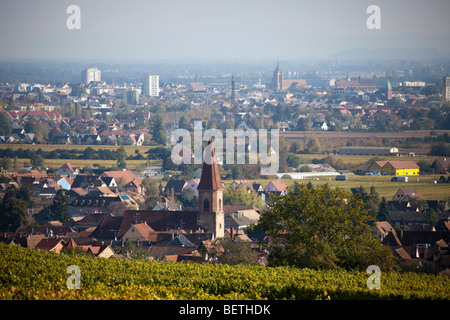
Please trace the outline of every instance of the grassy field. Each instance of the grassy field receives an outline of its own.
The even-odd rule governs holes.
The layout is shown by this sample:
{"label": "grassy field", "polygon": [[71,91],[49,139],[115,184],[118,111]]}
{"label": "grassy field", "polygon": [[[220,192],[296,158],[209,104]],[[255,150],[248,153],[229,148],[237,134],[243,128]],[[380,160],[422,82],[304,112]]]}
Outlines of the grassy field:
{"label": "grassy field", "polygon": [[[389,132],[350,132],[344,131],[340,132],[328,131],[311,131],[307,132],[303,131],[288,131],[280,133],[280,138],[284,138],[288,144],[298,141],[302,142],[305,136],[316,137],[319,141],[322,150],[330,152],[336,150],[350,142],[353,146],[382,146],[384,140],[389,142],[391,146],[400,146],[408,138],[417,138],[422,139],[430,136],[432,131],[438,135],[446,133],[450,134],[450,130],[405,130],[407,131]],[[411,152],[416,152],[416,154],[427,154],[430,150],[430,144],[425,142],[420,142],[411,147],[414,149],[407,149]]]}
{"label": "grassy field", "polygon": [[[375,157],[371,156],[365,156],[357,155],[359,156],[351,155],[334,155],[335,158],[342,160],[345,164],[356,165],[362,165],[368,163]],[[435,159],[440,158],[435,156],[429,156],[407,157],[388,156],[384,156],[375,158],[380,159],[387,161],[425,161],[431,164]],[[298,154],[299,157],[304,160],[309,162],[313,159],[322,159],[328,156],[324,154]]]}
{"label": "grassy field", "polygon": [[[3,149],[11,148],[12,150],[16,150],[20,148],[24,149],[35,150],[41,149],[44,151],[52,151],[57,149],[70,150],[84,150],[89,147],[93,148],[95,150],[103,149],[104,150],[110,150],[115,151],[122,146],[108,145],[69,145],[47,144],[0,144],[0,148]],[[149,150],[157,146],[123,146],[128,156],[129,155],[135,155],[135,150],[139,150],[139,153],[144,154]]]}
{"label": "grassy field", "polygon": [[[450,184],[432,184],[428,182],[431,180],[438,180],[440,175],[427,175],[415,177],[414,178],[410,177],[408,183],[392,182],[390,181],[393,176],[365,176],[349,175],[347,181],[336,181],[334,177],[324,177],[319,180],[309,180],[314,185],[322,185],[327,183],[332,187],[339,187],[347,190],[361,186],[365,187],[368,191],[371,186],[374,186],[381,197],[386,197],[389,201],[401,187],[413,187],[416,191],[424,196],[428,200],[447,200],[450,196]],[[296,180],[287,180],[285,184],[291,184]],[[298,180],[300,183],[304,180]],[[307,183],[306,179],[304,182]]]}
{"label": "grassy field", "polygon": [[[431,180],[438,180],[441,175],[425,175],[412,178],[411,176],[408,183],[392,182],[390,180],[393,176],[365,176],[349,175],[347,181],[336,181],[334,177],[320,177],[319,180],[307,180],[281,179],[289,188],[293,183],[297,182],[301,184],[310,182],[315,186],[319,186],[328,183],[332,187],[339,187],[348,191],[352,188],[362,186],[369,190],[370,186],[374,186],[381,197],[386,197],[389,201],[401,187],[414,187],[416,191],[424,196],[428,200],[446,200],[450,198],[450,184],[432,184],[428,182]],[[255,181],[261,184],[263,188],[267,186],[271,180],[267,179],[259,179]],[[229,186],[233,180],[224,180],[224,185]]]}

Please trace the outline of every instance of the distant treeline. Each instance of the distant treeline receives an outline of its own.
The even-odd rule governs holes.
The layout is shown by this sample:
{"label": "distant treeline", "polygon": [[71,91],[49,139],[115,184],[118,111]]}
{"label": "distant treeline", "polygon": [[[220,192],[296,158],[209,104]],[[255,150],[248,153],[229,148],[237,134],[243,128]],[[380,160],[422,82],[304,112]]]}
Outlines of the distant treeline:
{"label": "distant treeline", "polygon": [[[31,159],[35,158],[39,155],[46,159],[77,159],[100,160],[118,160],[118,150],[98,149],[97,150],[90,147],[83,150],[77,150],[57,149],[50,151],[45,151],[41,149],[33,150],[18,148],[16,151],[10,148],[4,149],[0,149],[0,158],[16,158]],[[130,155],[125,159],[130,160],[142,160],[146,159],[142,154],[138,153],[134,155]]]}

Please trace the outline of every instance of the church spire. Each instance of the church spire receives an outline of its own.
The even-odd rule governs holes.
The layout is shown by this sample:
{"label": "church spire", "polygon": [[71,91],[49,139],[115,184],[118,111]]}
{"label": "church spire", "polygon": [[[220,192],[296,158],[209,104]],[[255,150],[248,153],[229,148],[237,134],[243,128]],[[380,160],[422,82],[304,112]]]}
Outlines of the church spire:
{"label": "church spire", "polygon": [[206,157],[210,157],[207,162],[204,159],[202,172],[200,181],[197,190],[223,190],[223,188],[218,167],[217,160],[215,156],[215,151],[212,138],[208,143],[211,151],[210,155],[206,155]]}
{"label": "church spire", "polygon": [[219,238],[224,237],[224,227],[223,194],[223,187],[219,171],[217,160],[215,156],[215,150],[213,146],[213,140],[211,139],[208,144],[207,150],[210,152],[205,158],[202,171],[200,182],[197,188],[198,192],[198,207],[197,223],[204,228],[207,232],[211,232],[214,238]]}

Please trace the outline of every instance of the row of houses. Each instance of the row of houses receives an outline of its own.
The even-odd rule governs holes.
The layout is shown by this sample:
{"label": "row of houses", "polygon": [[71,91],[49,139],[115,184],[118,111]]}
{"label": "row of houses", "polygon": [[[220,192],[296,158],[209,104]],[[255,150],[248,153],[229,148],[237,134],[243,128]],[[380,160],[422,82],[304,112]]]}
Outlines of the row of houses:
{"label": "row of houses", "polygon": [[375,223],[376,227],[377,235],[385,246],[389,246],[397,260],[397,265],[402,268],[409,267],[417,268],[418,266],[427,267],[438,272],[443,275],[450,275],[450,221],[445,219],[442,223],[442,229],[434,231],[398,231],[393,228],[389,222],[385,221],[380,221]]}
{"label": "row of houses", "polygon": [[[106,213],[89,213],[81,217],[74,217],[63,225],[59,222],[50,221],[38,227],[25,226],[21,227],[14,232],[0,232],[0,241],[25,247],[41,250],[57,252],[78,248],[94,256],[107,258],[114,257],[124,257],[118,253],[129,243],[145,251],[150,259],[183,262],[195,260],[198,262],[212,260],[217,251],[210,233],[198,228],[197,221],[197,211],[151,211],[127,210],[121,215],[114,215]],[[243,230],[252,223],[256,223],[259,219],[260,215],[259,209],[251,206],[224,206],[225,218],[225,236],[235,241],[251,241]],[[259,248],[256,244],[252,244],[253,249],[258,252],[260,264],[267,264],[267,252]]]}
{"label": "row of houses", "polygon": [[118,145],[124,145],[139,146],[143,145],[145,140],[145,136],[142,130],[136,131],[124,131],[119,130],[115,131],[105,131],[100,134],[80,134],[75,132],[67,133],[60,133],[52,135],[50,142],[54,144],[73,144],[90,145],[95,144]]}
{"label": "row of houses", "polygon": [[[260,184],[254,181],[240,180],[235,180],[230,183],[229,188],[245,188],[249,192],[257,192],[264,202],[270,193],[271,194],[284,195],[288,192],[288,188],[285,183],[281,180],[274,180],[269,182],[265,188]],[[188,181],[181,179],[172,179],[168,181],[164,189],[164,196],[170,196],[172,191],[175,196],[181,194],[183,190],[188,189],[192,189],[198,198],[198,191],[197,189],[201,179],[195,179],[195,178]],[[222,183],[222,184],[225,189],[225,184]]]}
{"label": "row of houses", "polygon": [[37,209],[41,213],[35,216],[40,222],[44,222],[48,213],[48,206],[59,190],[63,190],[68,197],[71,214],[75,216],[82,216],[91,212],[119,212],[128,207],[138,209],[140,202],[144,202],[145,189],[143,183],[132,171],[126,170],[115,170],[105,171],[101,174],[96,175],[92,174],[80,174],[80,170],[69,163],[66,163],[58,169],[55,174],[49,175],[44,171],[33,170],[18,172],[12,172],[4,173],[2,177],[3,181],[0,185],[0,194],[5,192],[11,188],[25,188],[30,191],[30,196],[33,197],[33,205],[32,212],[35,214]]}
{"label": "row of houses", "polygon": [[[442,222],[450,219],[449,204],[446,200],[426,200],[424,196],[411,187],[404,187],[399,189],[388,203],[389,211],[389,221],[394,226],[401,226],[406,227],[410,230],[427,230],[431,231],[436,229],[442,228]],[[441,221],[437,226],[431,226],[428,215],[432,212],[434,214],[437,221]]]}

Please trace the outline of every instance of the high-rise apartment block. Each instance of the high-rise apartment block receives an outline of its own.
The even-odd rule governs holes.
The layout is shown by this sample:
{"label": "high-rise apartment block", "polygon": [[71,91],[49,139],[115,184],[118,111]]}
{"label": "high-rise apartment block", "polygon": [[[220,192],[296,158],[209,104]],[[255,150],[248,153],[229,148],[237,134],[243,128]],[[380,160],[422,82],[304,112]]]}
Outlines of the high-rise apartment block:
{"label": "high-rise apartment block", "polygon": [[101,72],[99,69],[95,68],[88,68],[84,70],[83,70],[81,74],[81,79],[82,83],[87,84],[88,84],[93,81],[101,81]]}
{"label": "high-rise apartment block", "polygon": [[450,101],[450,77],[448,76],[447,76],[443,78],[443,88],[444,100],[446,101]]}
{"label": "high-rise apartment block", "polygon": [[159,96],[159,75],[155,74],[148,73],[144,75],[143,90],[143,95],[148,96]]}

